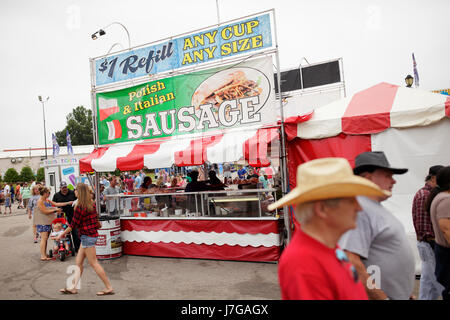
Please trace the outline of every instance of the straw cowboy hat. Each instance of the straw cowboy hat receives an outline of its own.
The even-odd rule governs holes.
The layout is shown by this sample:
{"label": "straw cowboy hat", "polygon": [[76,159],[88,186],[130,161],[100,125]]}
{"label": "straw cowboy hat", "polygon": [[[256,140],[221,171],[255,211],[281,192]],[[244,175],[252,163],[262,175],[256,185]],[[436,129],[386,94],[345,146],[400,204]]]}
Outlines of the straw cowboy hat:
{"label": "straw cowboy hat", "polygon": [[355,176],[347,160],[343,158],[322,158],[307,162],[299,166],[297,170],[297,186],[289,193],[273,204],[269,205],[268,209],[271,210],[285,206],[319,200],[349,197],[353,197],[358,195],[371,196],[387,196],[391,193],[380,189],[377,185],[366,179],[358,176]]}

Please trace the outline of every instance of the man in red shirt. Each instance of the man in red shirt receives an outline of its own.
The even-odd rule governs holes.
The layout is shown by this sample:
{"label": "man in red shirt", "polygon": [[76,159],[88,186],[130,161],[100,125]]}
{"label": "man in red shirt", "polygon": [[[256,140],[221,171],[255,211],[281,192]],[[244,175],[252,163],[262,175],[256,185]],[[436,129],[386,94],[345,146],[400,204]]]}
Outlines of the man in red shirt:
{"label": "man in red shirt", "polygon": [[323,158],[304,163],[297,168],[297,186],[288,194],[275,203],[269,206],[269,210],[285,206],[294,205],[295,215],[301,226],[296,232],[280,258],[278,273],[282,299],[289,300],[367,300],[367,295],[355,269],[350,263],[344,251],[339,248],[337,244],[342,234],[351,229],[356,228],[356,222],[357,212],[361,209],[355,197],[356,195],[376,196],[386,195],[390,192],[381,190],[378,186],[366,179],[355,176],[347,160],[342,158]]}

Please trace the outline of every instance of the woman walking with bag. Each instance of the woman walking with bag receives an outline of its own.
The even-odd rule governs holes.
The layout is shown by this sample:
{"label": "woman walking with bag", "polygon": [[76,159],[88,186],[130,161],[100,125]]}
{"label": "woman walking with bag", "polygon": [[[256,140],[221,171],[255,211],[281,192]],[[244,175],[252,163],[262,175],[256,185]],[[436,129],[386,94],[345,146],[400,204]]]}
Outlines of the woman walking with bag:
{"label": "woman walking with bag", "polygon": [[114,291],[110,282],[103,268],[99,263],[97,259],[95,246],[98,236],[97,230],[101,227],[98,217],[95,204],[93,200],[88,186],[83,183],[78,183],[75,192],[78,200],[75,207],[73,219],[70,225],[61,235],[57,237],[58,241],[66,235],[73,229],[78,229],[79,235],[80,235],[81,245],[76,258],[76,264],[79,268],[79,272],[76,276],[72,287],[61,289],[60,292],[64,294],[75,294],[79,292],[76,289],[83,272],[83,264],[86,257],[89,263],[102,281],[106,288],[96,293],[100,296],[114,294]]}

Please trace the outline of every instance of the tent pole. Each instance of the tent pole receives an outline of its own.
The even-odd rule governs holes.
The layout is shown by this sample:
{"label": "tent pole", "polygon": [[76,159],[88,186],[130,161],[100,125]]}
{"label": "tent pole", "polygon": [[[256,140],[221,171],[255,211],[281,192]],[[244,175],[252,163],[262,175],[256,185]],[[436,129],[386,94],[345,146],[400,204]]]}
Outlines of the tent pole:
{"label": "tent pole", "polygon": [[[90,59],[91,86],[91,99],[92,121],[94,150],[98,149],[99,145],[98,131],[97,124],[96,99],[95,92],[96,94],[95,79],[95,66],[94,59]],[[95,198],[97,213],[100,218],[100,213],[101,209],[100,204],[99,178],[99,173],[95,170],[94,187]]]}
{"label": "tent pole", "polygon": [[[285,140],[284,119],[284,115],[282,97],[281,86],[281,82],[280,63],[278,46],[277,37],[276,20],[275,15],[275,9],[273,9],[274,29],[275,40],[276,48],[275,57],[276,55],[277,73],[277,84],[278,88],[280,109],[281,123],[281,132],[280,136],[281,142],[280,144],[281,148],[280,160],[281,170],[282,194],[283,196],[287,194],[287,174],[286,151]],[[290,226],[289,211],[289,206],[283,207],[284,217],[284,222],[287,234],[287,243],[289,243],[291,238]]]}

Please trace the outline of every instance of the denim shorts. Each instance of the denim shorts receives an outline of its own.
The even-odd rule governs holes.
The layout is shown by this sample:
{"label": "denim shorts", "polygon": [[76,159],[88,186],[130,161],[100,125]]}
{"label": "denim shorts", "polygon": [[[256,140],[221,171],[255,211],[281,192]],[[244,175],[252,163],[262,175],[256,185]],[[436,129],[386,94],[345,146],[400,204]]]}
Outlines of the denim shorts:
{"label": "denim shorts", "polygon": [[36,225],[37,231],[38,233],[45,232],[50,232],[51,230],[51,225]]}
{"label": "denim shorts", "polygon": [[90,237],[85,235],[81,235],[80,239],[81,241],[81,246],[84,248],[94,247],[97,241],[98,237]]}

